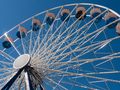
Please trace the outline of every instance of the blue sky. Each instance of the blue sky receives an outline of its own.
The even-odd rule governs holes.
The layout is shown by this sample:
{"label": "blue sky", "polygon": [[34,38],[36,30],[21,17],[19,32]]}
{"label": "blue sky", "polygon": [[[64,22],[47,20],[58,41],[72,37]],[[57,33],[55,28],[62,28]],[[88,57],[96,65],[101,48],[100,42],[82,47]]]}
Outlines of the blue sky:
{"label": "blue sky", "polygon": [[62,5],[66,4],[75,3],[94,3],[102,5],[110,8],[114,10],[119,13],[120,13],[119,4],[120,6],[120,0],[0,0],[0,36],[7,31],[13,27],[17,24],[26,19],[38,13],[48,9],[51,8]]}
{"label": "blue sky", "polygon": [[0,0],[0,35],[4,33],[6,31],[7,31],[14,26],[24,20],[35,14],[47,9],[61,5],[65,4],[74,3],[79,3],[84,2],[84,3],[88,2],[93,3],[100,4],[104,6],[106,6],[113,9],[114,10],[119,13],[120,13],[120,9],[118,8],[120,3],[120,0]]}

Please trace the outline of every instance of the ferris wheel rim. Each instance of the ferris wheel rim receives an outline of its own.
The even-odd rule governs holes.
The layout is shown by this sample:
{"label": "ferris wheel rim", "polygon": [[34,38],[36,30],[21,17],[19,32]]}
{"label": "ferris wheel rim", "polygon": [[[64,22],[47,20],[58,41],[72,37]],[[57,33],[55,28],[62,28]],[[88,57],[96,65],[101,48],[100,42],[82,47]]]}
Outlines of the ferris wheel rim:
{"label": "ferris wheel rim", "polygon": [[110,11],[116,15],[120,18],[120,14],[110,8],[107,7],[102,5],[90,3],[74,3],[72,4],[68,4],[62,5],[48,9],[34,15],[24,20],[10,29],[4,33],[0,36],[0,40],[3,36],[4,38],[4,35],[12,31],[16,28],[20,26],[22,24],[23,24],[28,21],[32,19],[32,18],[40,15],[47,12],[47,11],[51,11],[57,9],[61,7],[73,6],[78,5],[84,5],[88,6],[86,5],[91,6],[96,6],[107,10]]}

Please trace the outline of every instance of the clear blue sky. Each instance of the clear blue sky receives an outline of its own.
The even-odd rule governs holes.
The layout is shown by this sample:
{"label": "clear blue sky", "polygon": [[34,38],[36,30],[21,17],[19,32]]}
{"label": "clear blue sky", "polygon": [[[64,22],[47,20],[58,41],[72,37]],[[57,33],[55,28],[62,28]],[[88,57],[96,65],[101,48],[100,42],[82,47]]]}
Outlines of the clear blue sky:
{"label": "clear blue sky", "polygon": [[0,0],[0,35],[22,21],[35,14],[47,9],[57,6],[65,4],[74,3],[87,2],[99,4],[106,6],[113,9],[114,10],[120,13],[120,9],[118,8],[120,4],[120,0]]}

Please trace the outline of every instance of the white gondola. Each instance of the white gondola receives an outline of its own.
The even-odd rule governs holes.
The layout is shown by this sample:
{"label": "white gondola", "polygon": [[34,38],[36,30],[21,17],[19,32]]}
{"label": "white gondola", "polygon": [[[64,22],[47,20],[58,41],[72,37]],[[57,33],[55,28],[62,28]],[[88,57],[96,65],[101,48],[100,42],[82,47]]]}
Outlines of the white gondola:
{"label": "white gondola", "polygon": [[52,24],[55,18],[55,14],[53,13],[47,13],[46,23],[50,25]]}
{"label": "white gondola", "polygon": [[118,23],[116,27],[116,31],[120,36],[120,23]]}
{"label": "white gondola", "polygon": [[63,9],[61,12],[61,20],[64,21],[64,20],[67,21],[69,20],[69,16],[70,10],[68,9]]}
{"label": "white gondola", "polygon": [[85,7],[81,6],[79,6],[78,8],[77,6],[76,13],[76,18],[79,18],[79,20],[84,19],[86,16],[86,11]]}

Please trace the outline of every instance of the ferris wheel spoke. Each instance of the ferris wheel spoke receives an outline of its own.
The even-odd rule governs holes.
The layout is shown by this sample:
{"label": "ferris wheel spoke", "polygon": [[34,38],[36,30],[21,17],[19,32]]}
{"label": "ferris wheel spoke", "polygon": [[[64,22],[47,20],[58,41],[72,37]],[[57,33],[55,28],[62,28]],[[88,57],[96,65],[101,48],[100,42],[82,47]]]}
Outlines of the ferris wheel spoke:
{"label": "ferris wheel spoke", "polygon": [[32,30],[31,30],[29,44],[28,42],[29,48],[29,54],[32,55],[33,47],[34,49],[35,44],[37,37],[36,39],[37,35],[36,32]]}
{"label": "ferris wheel spoke", "polygon": [[23,51],[23,53],[26,53],[25,46],[23,42],[22,33],[20,30],[21,26],[19,26],[18,29],[20,32],[21,39],[20,39]]}
{"label": "ferris wheel spoke", "polygon": [[0,54],[8,60],[11,61],[15,60],[15,58],[14,58],[10,55],[4,51],[0,50]]}
{"label": "ferris wheel spoke", "polygon": [[[47,36],[54,25],[55,21],[57,21],[56,18],[57,19],[63,7],[61,7],[56,16],[55,19],[50,27],[49,26],[48,30],[43,39],[47,38],[45,37]],[[40,34],[40,30],[39,29],[39,33],[36,41],[38,41],[40,41],[38,39]],[[46,19],[46,15],[43,22],[44,23]],[[42,40],[42,42],[38,42],[39,44],[41,43],[45,40]],[[38,49],[39,48],[40,48],[41,45],[39,45]],[[36,43],[37,43],[37,42],[34,42]],[[37,45],[35,45],[35,46],[36,46]],[[37,51],[37,50],[36,49],[36,51]]]}
{"label": "ferris wheel spoke", "polygon": [[101,45],[97,45],[99,46],[85,48],[85,50],[83,50],[80,54],[80,56],[82,56],[88,53],[93,51],[102,47],[104,43]]}
{"label": "ferris wheel spoke", "polygon": [[116,80],[105,78],[93,76],[88,75],[90,76],[86,75],[88,76],[85,75],[85,77],[91,78],[99,80],[103,80],[107,82],[120,83],[120,81],[118,80]]}
{"label": "ferris wheel spoke", "polygon": [[13,68],[7,68],[3,67],[5,68],[0,69],[0,72],[4,71],[4,72],[8,71],[9,72],[14,71]]}
{"label": "ferris wheel spoke", "polygon": [[[73,42],[60,49],[59,49],[59,51],[61,50],[62,51],[62,50],[65,50],[74,44],[74,43],[77,43],[79,40],[77,40],[75,39],[75,40],[73,40]],[[84,37],[80,39],[84,39]],[[65,42],[65,41],[62,41]],[[86,38],[86,37],[85,37]],[[76,40],[76,41],[75,41]],[[61,44],[61,43],[60,43]],[[57,52],[56,53],[57,53]]]}
{"label": "ferris wheel spoke", "polygon": [[[26,39],[22,38],[21,37],[20,43],[21,41],[21,46],[23,49],[23,53],[25,53],[23,54],[28,53],[29,49],[28,51],[28,42],[27,37],[30,32],[26,33]],[[20,47],[20,46],[19,45],[19,47]]]}
{"label": "ferris wheel spoke", "polygon": [[[79,75],[79,73],[71,72],[68,71],[68,72],[61,70],[62,69],[59,70],[47,69],[51,71],[50,75],[51,73],[55,73],[55,75],[59,75],[57,76],[64,74],[64,77],[67,76],[65,77],[70,76],[74,76],[71,78],[81,78],[79,76],[81,76],[85,74],[86,75],[102,75],[115,74],[119,74],[120,72],[120,71],[108,71],[100,72],[96,72],[88,71],[84,73],[82,73]],[[80,71],[84,71],[86,70],[82,70]],[[73,68],[75,67],[70,67]],[[68,66],[67,68],[69,68]],[[53,76],[54,76],[54,75],[53,74]]]}
{"label": "ferris wheel spoke", "polygon": [[[42,23],[44,24],[41,24],[41,26],[39,30],[38,35],[35,37],[37,37],[35,43],[34,41],[34,46],[32,51],[32,55],[35,51],[35,49],[37,45],[38,42],[39,44],[40,34],[42,31],[42,29],[44,26],[45,21],[47,16],[45,15]],[[49,11],[45,12],[48,13],[48,12]]]}
{"label": "ferris wheel spoke", "polygon": [[[119,39],[119,35],[118,37],[116,37],[106,40],[104,40],[104,43],[102,40],[103,44],[102,46],[102,44],[101,42],[102,47],[101,45],[101,48],[98,49],[101,49],[106,45],[112,41],[112,40]],[[78,47],[74,50],[78,49],[77,50],[79,49]],[[81,47],[80,49],[82,49]],[[96,44],[97,44],[97,43],[96,42]],[[93,43],[93,45],[94,45],[94,44]],[[86,45],[86,47],[87,47],[87,46]],[[83,48],[84,48],[84,47],[83,46]],[[86,48],[85,47],[85,49],[86,49]]]}
{"label": "ferris wheel spoke", "polygon": [[[86,64],[97,61],[105,61],[111,59],[111,58],[114,59],[120,58],[120,56],[112,56],[114,57],[107,55],[109,56],[105,56],[100,58],[86,59],[78,60],[80,61],[76,60],[77,61],[73,60],[65,62],[58,62],[54,63],[51,65],[50,66],[50,67],[54,66],[58,66],[56,67],[59,68],[63,66],[71,64],[70,65],[72,66],[69,66],[69,68],[78,67],[82,65]],[[74,65],[73,63],[78,63]],[[64,69],[64,68],[63,67],[63,69]]]}
{"label": "ferris wheel spoke", "polygon": [[48,51],[44,50],[44,52],[46,51],[46,53],[43,53],[44,54],[39,56],[43,57],[44,57],[44,56],[47,52],[49,54],[49,51]]}
{"label": "ferris wheel spoke", "polygon": [[[61,50],[61,49],[64,50],[64,51],[70,47],[71,46],[75,43],[77,42],[77,39],[78,37],[76,37],[76,39],[73,40],[72,42],[73,42],[73,44],[72,43],[69,44],[69,43],[65,47],[62,48],[57,48],[56,53],[57,53],[57,50]],[[62,44],[60,43],[60,45],[58,43],[59,47],[61,47],[65,41],[64,40]],[[86,29],[84,33],[88,30],[89,30],[90,27]],[[81,35],[83,34],[82,32]],[[90,25],[91,26],[92,24]],[[80,35],[79,35],[80,38]],[[84,39],[83,39],[84,40]],[[75,40],[76,40],[76,41]],[[81,41],[82,42],[82,41]],[[70,46],[69,46],[70,45]]]}
{"label": "ferris wheel spoke", "polygon": [[9,38],[6,32],[5,35],[5,36],[12,45],[18,54],[19,55],[21,55],[17,48],[14,44]]}
{"label": "ferris wheel spoke", "polygon": [[[44,89],[42,90],[48,90],[46,89],[48,85],[50,87],[53,88],[51,87],[55,85],[51,85],[53,84],[48,82],[50,81],[46,82],[44,80],[42,85]],[[40,88],[41,88],[41,87],[40,86]]]}
{"label": "ferris wheel spoke", "polygon": [[23,39],[21,37],[21,42],[23,50],[24,55],[26,52],[25,46],[23,42]]}
{"label": "ferris wheel spoke", "polygon": [[[73,45],[74,43],[76,43],[77,41],[76,42],[73,42],[65,46],[65,47],[62,48],[62,50],[60,49],[63,53],[66,49]],[[54,54],[54,52],[53,53],[54,56],[57,53],[57,51],[55,52],[55,54]],[[73,41],[75,41],[74,39]],[[65,42],[64,40],[63,42]],[[63,49],[64,51],[62,51]],[[59,45],[58,45],[59,46]],[[61,46],[61,45],[60,46]],[[58,48],[57,48],[58,49]],[[49,51],[48,51],[49,52]],[[51,53],[52,53],[52,52]],[[46,53],[45,54],[46,54]],[[61,54],[62,54],[62,53]]]}
{"label": "ferris wheel spoke", "polygon": [[[100,29],[101,33],[108,25],[107,25],[103,27],[101,27],[101,28],[97,30],[98,32]],[[89,34],[85,37],[87,37],[97,32],[95,31],[94,32],[94,33]],[[83,36],[81,39],[84,38]],[[111,24],[113,23],[108,24],[110,25]],[[103,30],[101,30],[102,28]],[[118,20],[117,19],[117,21],[118,21]],[[98,33],[98,35],[99,35],[99,34]],[[68,38],[68,37],[67,36],[67,38]]]}
{"label": "ferris wheel spoke", "polygon": [[[79,63],[82,62],[88,63],[98,61],[102,61],[100,60],[106,61],[112,58],[113,59],[115,59],[120,58],[119,55],[119,53],[113,53],[115,54],[105,56],[100,58],[98,58],[86,59],[78,60],[80,61],[75,60],[75,58],[70,61],[64,62],[56,62],[52,64],[50,64],[50,67],[55,66],[57,66],[59,69],[59,66],[63,66],[68,64],[77,63],[78,61],[78,64],[73,65],[75,66],[79,66]],[[114,56],[117,55],[119,56]],[[72,65],[71,67],[73,67]],[[44,65],[44,64],[43,63],[43,65]]]}
{"label": "ferris wheel spoke", "polygon": [[[50,87],[49,89],[52,88],[52,90],[54,89],[54,85],[57,85],[51,81],[47,79],[46,78],[46,83],[44,80],[44,87],[45,89],[43,90],[47,90],[47,88]],[[46,85],[46,89],[45,87]],[[56,90],[58,90],[57,88]],[[48,87],[47,87],[47,86],[48,86]]]}
{"label": "ferris wheel spoke", "polygon": [[[72,27],[77,23],[79,19],[77,19],[74,23],[69,26],[65,31],[61,33],[61,35],[56,38],[49,46],[52,45],[57,41],[59,40],[57,39],[61,39],[59,38],[67,32],[67,30],[68,30]],[[47,44],[49,40],[53,38],[54,34],[60,29],[58,28],[62,28],[61,27],[64,23],[63,24],[64,20],[62,23],[57,29],[46,42],[46,44]],[[89,7],[86,11],[86,14],[92,7],[93,6]],[[71,11],[71,13],[69,14],[70,16],[76,7]],[[39,53],[41,51],[40,49]],[[66,17],[66,19],[67,19],[67,18]],[[45,44],[44,43],[44,45],[45,45]],[[43,46],[43,48],[44,48],[44,47]]]}
{"label": "ferris wheel spoke", "polygon": [[[35,51],[37,46],[37,44],[39,44],[40,39],[41,38],[36,35],[37,37],[37,39],[35,40],[33,48],[31,52],[31,54],[32,56]],[[43,29],[42,30],[41,28],[43,28],[43,24],[42,24],[40,30],[39,29],[39,33],[41,33]]]}
{"label": "ferris wheel spoke", "polygon": [[[93,81],[89,82],[90,84],[94,86],[99,88],[100,89],[106,90],[110,90],[109,86],[107,85],[106,81],[101,81],[103,80],[99,81]],[[101,87],[95,84],[97,84],[98,83],[105,83],[106,88]],[[94,83],[95,82],[97,83]]]}
{"label": "ferris wheel spoke", "polygon": [[[57,74],[61,73],[59,74],[64,74],[64,77],[66,75],[73,76],[77,77],[78,75],[78,79],[80,75],[81,76],[95,79],[99,80],[103,80],[109,82],[120,83],[120,81],[119,80],[115,80],[101,77],[93,76],[92,76],[89,74],[84,73],[84,74],[73,73],[71,72],[67,72],[56,70],[49,69],[50,71],[57,72]],[[116,72],[106,72],[107,73],[114,73]],[[105,73],[105,72],[101,72],[101,73]],[[116,73],[117,71],[118,72],[117,70]],[[120,72],[120,71],[119,71],[119,72]]]}
{"label": "ferris wheel spoke", "polygon": [[[55,86],[54,84],[53,90],[55,90],[60,87],[57,86],[61,83],[62,84],[61,81],[58,80],[62,77],[55,77],[57,78],[53,77],[48,77],[51,78],[53,81],[58,82]],[[62,85],[63,86],[66,86],[64,85],[66,84]]]}
{"label": "ferris wheel spoke", "polygon": [[120,72],[120,71],[108,71],[106,72],[97,72],[85,73],[88,75],[93,75],[106,74],[119,74]]}
{"label": "ferris wheel spoke", "polygon": [[102,82],[106,82],[103,80],[97,80],[95,81],[91,81],[88,83],[92,84]]}
{"label": "ferris wheel spoke", "polygon": [[[87,24],[85,24],[87,27],[88,22]],[[72,36],[74,34],[69,35]],[[82,26],[80,29],[81,31]],[[91,19],[90,23],[92,21]],[[94,21],[94,20],[93,19],[93,21]],[[75,33],[75,32],[74,31],[74,33]]]}
{"label": "ferris wheel spoke", "polygon": [[[58,35],[57,35],[51,39],[51,42],[58,36],[61,34],[62,30],[67,24],[66,22],[62,27],[58,33]],[[47,51],[47,44],[46,44],[43,49],[44,49],[44,52],[40,53],[42,54],[46,51]],[[57,26],[52,27],[56,29],[57,29]],[[39,54],[40,52],[37,53]],[[69,21],[68,20],[68,22],[69,22]],[[49,37],[48,38],[49,40]],[[47,40],[47,39],[46,38],[46,40]]]}
{"label": "ferris wheel spoke", "polygon": [[[11,77],[7,75],[9,75],[15,72],[5,72],[2,74],[0,74],[0,77],[2,77],[0,80],[1,81],[7,79],[9,79]],[[8,76],[9,77],[4,77],[4,76]]]}
{"label": "ferris wheel spoke", "polygon": [[[84,35],[84,37],[89,29],[90,31],[90,29],[92,26],[94,22],[93,22],[88,26],[87,27],[82,33],[81,33],[79,37],[76,38],[78,38],[82,35]],[[87,37],[83,38],[83,39],[80,43],[80,44],[84,42],[85,41]]]}
{"label": "ferris wheel spoke", "polygon": [[[113,59],[109,59],[107,60],[102,62],[96,65],[95,66],[95,67],[103,64],[107,62],[110,62],[112,66],[112,67],[115,71],[115,68],[112,62],[110,61]],[[110,48],[112,52],[113,53],[114,53],[112,48],[110,44],[110,43],[107,43],[103,45],[102,48],[106,46],[108,44],[108,45]],[[107,39],[107,34],[106,36],[105,31],[103,31],[103,33],[105,37],[106,41]],[[94,24],[96,28],[97,29],[98,29],[96,24],[94,22]],[[93,40],[94,40],[94,39],[93,38]],[[96,52],[96,51],[95,50],[95,52]]]}
{"label": "ferris wheel spoke", "polygon": [[[93,83],[90,83],[90,80],[89,83],[89,84],[96,87],[97,88],[103,90],[109,90],[111,89],[107,89],[109,88],[105,85],[107,88],[100,86],[97,85]],[[105,83],[105,81],[101,81],[103,82],[99,82],[101,83]]]}
{"label": "ferris wheel spoke", "polygon": [[[95,67],[99,66],[103,64],[112,60],[113,59],[109,59],[107,60],[102,62],[95,65]],[[113,65],[112,64],[112,66],[113,66]]]}
{"label": "ferris wheel spoke", "polygon": [[5,77],[7,78],[3,78],[3,80],[0,80],[2,83],[1,82],[2,86],[0,86],[0,90],[4,85],[5,87],[5,85],[7,82],[9,78],[12,78],[9,76]]}
{"label": "ferris wheel spoke", "polygon": [[53,89],[54,84],[50,81],[47,79],[46,78],[43,82],[43,84],[42,84],[45,89],[46,90],[47,90],[47,86],[52,88]]}
{"label": "ferris wheel spoke", "polygon": [[[101,32],[104,32],[104,28],[105,30],[108,25],[107,25],[105,26],[104,26],[96,30],[96,31],[101,30],[95,35],[95,39]],[[81,46],[84,45],[84,44],[94,38],[92,38],[91,36],[91,38],[87,40],[83,43],[82,44]],[[107,44],[103,45],[104,48],[105,45]],[[116,22],[116,21],[115,20],[115,22]],[[111,23],[110,24],[111,26]],[[88,35],[89,37],[89,34]],[[106,38],[106,40],[107,40],[107,39]]]}
{"label": "ferris wheel spoke", "polygon": [[[103,11],[100,15],[99,15],[90,21],[86,24],[84,25],[78,30],[71,34],[71,36],[85,27],[94,21],[100,16],[106,12],[108,10]],[[58,37],[54,40],[55,41],[51,43],[49,46],[53,44],[52,43],[54,43],[56,40],[57,42],[59,38],[65,33],[66,33],[66,31],[74,25],[78,20],[78,19],[72,24],[70,25],[72,26],[70,26]],[[89,11],[90,8],[91,10],[92,6],[91,6],[86,12]],[[46,42],[47,43],[49,40]],[[56,29],[56,31],[57,31],[57,30]],[[49,39],[50,39],[50,38],[49,37]]]}
{"label": "ferris wheel spoke", "polygon": [[[90,84],[99,88],[105,90],[110,90],[110,89],[106,81],[101,81],[103,80],[99,81],[93,81],[89,82]],[[104,83],[106,87],[106,88],[101,87],[95,84],[97,84],[98,83]]]}
{"label": "ferris wheel spoke", "polygon": [[[101,59],[97,59],[85,61],[84,62],[78,61],[78,64],[74,65],[69,64],[72,65],[67,68],[72,68],[79,67],[85,64],[92,63],[92,62],[104,60],[105,61],[107,59],[103,58],[105,59],[99,58]],[[63,65],[58,65],[57,69],[58,68],[59,68],[63,66],[66,66],[66,64],[61,64]],[[99,68],[105,70],[109,70],[111,69],[106,69],[98,67],[93,67],[95,68]],[[120,57],[113,57],[116,58],[120,58]],[[63,67],[61,70],[64,69]],[[86,59],[85,58],[85,60],[86,60]],[[79,62],[80,62],[80,63],[79,64]],[[54,63],[53,64],[54,66]]]}
{"label": "ferris wheel spoke", "polygon": [[[86,85],[82,84],[81,83],[71,79],[71,82],[78,84],[81,84],[81,88],[91,89],[94,90],[99,90],[95,87],[94,89],[91,85],[91,88],[90,86],[85,84]],[[89,82],[88,81],[88,83],[89,83]]]}
{"label": "ferris wheel spoke", "polygon": [[99,89],[88,87],[90,86],[84,85],[82,84],[74,81],[70,82],[64,82],[64,81],[60,83],[65,84],[72,86],[70,85],[75,86],[81,88],[83,88],[91,90],[97,90]]}
{"label": "ferris wheel spoke", "polygon": [[[3,61],[0,61],[0,65],[3,66],[3,67],[8,66],[12,66],[12,63]],[[1,64],[2,64],[3,65],[1,65]]]}
{"label": "ferris wheel spoke", "polygon": [[[93,23],[97,31],[99,29],[96,24],[95,22]],[[96,39],[98,35],[96,35],[96,37],[91,40],[91,43],[93,43],[95,39]],[[106,37],[105,39],[107,39]],[[104,31],[103,32],[104,34]]]}
{"label": "ferris wheel spoke", "polygon": [[29,54],[31,54],[32,43],[32,39],[33,31],[31,29],[30,37],[29,48]]}
{"label": "ferris wheel spoke", "polygon": [[[80,54],[73,58],[77,58],[81,56],[94,50],[101,47],[106,41],[110,41],[109,42],[113,39],[117,39],[116,38],[112,38],[112,39],[101,41],[103,42],[96,43],[82,48],[71,51],[72,52],[65,53],[63,57],[59,60],[57,60],[57,61],[61,61],[65,59],[63,58],[65,58],[74,52],[80,51],[78,52],[82,51]],[[56,60],[56,59],[55,57],[55,62]],[[118,36],[117,38],[119,38]],[[91,50],[88,50],[89,49]],[[87,50],[87,51],[86,52],[86,50]],[[65,54],[66,54],[66,55],[65,56]],[[59,57],[58,56],[58,58],[59,58]],[[49,60],[50,60],[50,59],[49,58]],[[54,64],[54,61],[53,62]]]}
{"label": "ferris wheel spoke", "polygon": [[[54,81],[48,80],[50,77],[49,78],[45,80],[48,81],[43,83],[47,85],[47,86],[52,88],[52,90],[54,90],[56,85],[56,83],[57,81],[52,80]],[[56,90],[59,90],[57,86]],[[51,79],[52,79],[52,78],[51,77]],[[55,82],[55,83],[54,84],[54,82]],[[47,88],[47,87],[46,86],[46,88]],[[45,88],[45,90],[46,90],[46,89]]]}
{"label": "ferris wheel spoke", "polygon": [[[48,76],[47,79],[56,85],[60,87],[65,90],[69,90],[63,86],[59,84],[50,78]],[[54,86],[53,89],[54,90]]]}
{"label": "ferris wheel spoke", "polygon": [[[55,54],[52,55],[54,55],[58,52],[60,51],[58,50],[62,50],[61,49],[65,51],[67,49],[72,45],[73,45],[71,42],[69,47],[69,42],[67,42],[67,38],[68,40],[67,36],[66,39],[62,41],[59,43],[59,42],[55,45],[54,46],[51,51],[54,51],[55,49]],[[70,33],[69,31],[68,35],[73,31],[74,31],[75,28],[77,31],[76,26],[74,26],[73,30],[71,27]],[[61,46],[65,43],[66,43],[68,44],[64,47],[62,48]],[[73,41],[75,41],[76,36],[75,38],[74,36]],[[81,24],[81,23],[80,22],[80,24]]]}
{"label": "ferris wheel spoke", "polygon": [[[75,6],[70,13],[66,18],[60,25],[56,30],[50,37],[46,42],[44,45],[45,45],[49,42],[48,41],[52,39],[53,37],[64,24],[65,22],[73,12],[76,8],[78,5],[75,5]],[[39,46],[41,46],[41,44],[42,44],[44,40],[47,35],[46,33],[46,35],[43,39],[40,45]],[[42,47],[42,48],[43,48],[44,47]],[[38,49],[39,51],[39,48]]]}
{"label": "ferris wheel spoke", "polygon": [[[59,62],[60,64],[64,62],[61,62],[62,60],[64,60],[65,57],[68,57],[66,56],[67,54],[65,55],[65,57],[62,58],[61,60],[57,60],[57,61],[55,60],[56,62],[53,62],[49,64],[51,66],[52,65],[58,64]],[[76,59],[77,58],[81,56],[81,54],[71,59],[71,64],[72,62],[77,62],[77,61],[75,61]],[[84,59],[84,60],[80,60],[81,63],[82,61],[87,61],[88,62],[90,61],[91,62],[93,60],[94,61],[94,59],[92,59],[91,60],[89,59],[89,61],[87,61],[87,59]],[[110,58],[112,57],[112,60],[113,58],[120,58],[118,56],[114,56],[112,57],[112,54]],[[104,57],[107,57],[107,56],[101,57],[101,58],[99,58],[97,60],[99,60],[99,59],[105,59]],[[68,63],[70,63],[70,61],[67,61]],[[50,59],[48,61],[53,59]],[[95,48],[97,48],[96,46]],[[66,62],[65,64],[67,64]],[[100,47],[101,45],[99,46]],[[88,49],[88,48],[85,48]],[[68,56],[70,56],[68,55]],[[109,59],[109,57],[108,58]],[[94,46],[93,46],[94,47]],[[118,53],[119,54],[119,53]],[[114,54],[113,54],[114,55]],[[43,59],[44,60],[44,59]],[[78,61],[79,62],[79,61]]]}

